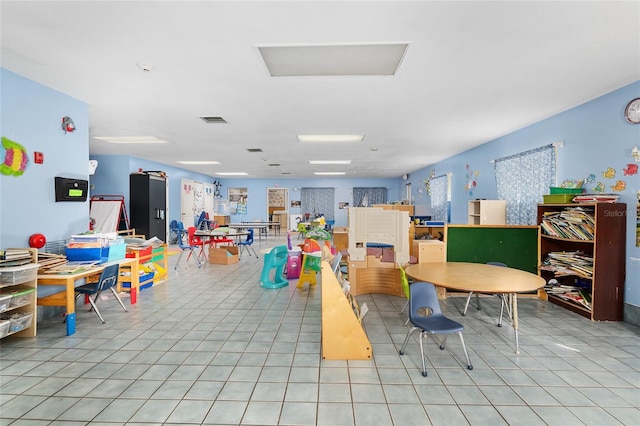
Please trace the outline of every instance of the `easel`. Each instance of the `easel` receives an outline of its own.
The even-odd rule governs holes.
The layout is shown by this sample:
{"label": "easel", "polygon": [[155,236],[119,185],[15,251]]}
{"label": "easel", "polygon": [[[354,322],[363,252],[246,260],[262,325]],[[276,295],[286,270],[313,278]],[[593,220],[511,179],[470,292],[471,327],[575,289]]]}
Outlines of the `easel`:
{"label": "easel", "polygon": [[129,222],[124,201],[124,196],[120,195],[95,195],[90,198],[90,217],[96,221],[93,229],[99,232],[112,232],[129,229]]}

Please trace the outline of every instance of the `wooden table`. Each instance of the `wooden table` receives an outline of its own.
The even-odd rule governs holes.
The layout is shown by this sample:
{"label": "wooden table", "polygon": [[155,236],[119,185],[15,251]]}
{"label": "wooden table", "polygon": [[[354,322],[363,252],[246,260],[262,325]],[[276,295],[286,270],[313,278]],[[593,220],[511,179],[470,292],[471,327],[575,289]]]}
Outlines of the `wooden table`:
{"label": "wooden table", "polygon": [[516,354],[519,353],[517,304],[517,293],[536,291],[545,285],[545,280],[540,276],[521,270],[505,267],[474,263],[460,262],[436,262],[410,265],[405,270],[407,275],[418,281],[429,282],[439,286],[461,291],[482,293],[501,294],[508,296],[507,310],[515,333]]}
{"label": "wooden table", "polygon": [[[134,258],[126,258],[109,262],[94,266],[82,272],[69,274],[39,274],[37,277],[37,286],[62,286],[65,290],[46,296],[37,298],[37,304],[43,306],[61,306],[66,307],[66,331],[68,336],[75,334],[75,324],[76,320],[75,309],[75,292],[76,282],[82,279],[92,276],[101,274],[105,267],[115,263],[119,264],[120,268],[130,268],[131,276],[127,277],[119,276],[119,281],[131,279],[130,302],[132,305],[137,303],[137,294],[139,290],[139,279],[138,260]],[[82,280],[78,285],[85,284]]]}

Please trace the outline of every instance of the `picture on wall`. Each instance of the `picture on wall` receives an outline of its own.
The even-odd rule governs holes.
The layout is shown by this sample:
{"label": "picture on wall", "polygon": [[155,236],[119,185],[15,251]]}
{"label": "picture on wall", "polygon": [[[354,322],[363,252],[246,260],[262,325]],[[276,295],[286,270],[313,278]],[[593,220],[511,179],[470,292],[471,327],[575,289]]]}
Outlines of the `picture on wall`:
{"label": "picture on wall", "polygon": [[301,201],[299,200],[292,200],[291,203],[291,207],[296,208],[300,208],[301,206]]}
{"label": "picture on wall", "polygon": [[349,207],[349,203],[347,202],[339,202],[339,206],[338,204],[339,209],[344,209]]}

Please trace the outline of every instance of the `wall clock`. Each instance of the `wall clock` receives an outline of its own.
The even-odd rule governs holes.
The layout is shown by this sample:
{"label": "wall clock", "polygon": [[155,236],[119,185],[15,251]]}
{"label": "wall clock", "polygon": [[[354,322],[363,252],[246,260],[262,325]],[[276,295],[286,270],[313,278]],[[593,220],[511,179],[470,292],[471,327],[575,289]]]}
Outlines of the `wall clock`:
{"label": "wall clock", "polygon": [[624,116],[627,121],[632,124],[640,124],[640,98],[635,98],[628,103],[625,109]]}

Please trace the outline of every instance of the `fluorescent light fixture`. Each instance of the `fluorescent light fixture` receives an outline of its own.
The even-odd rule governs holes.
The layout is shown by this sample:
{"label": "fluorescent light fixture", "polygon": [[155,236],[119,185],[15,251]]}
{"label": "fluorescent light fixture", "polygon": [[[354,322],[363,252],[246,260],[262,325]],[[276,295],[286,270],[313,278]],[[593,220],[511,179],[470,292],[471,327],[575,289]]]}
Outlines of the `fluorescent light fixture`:
{"label": "fluorescent light fixture", "polygon": [[217,175],[224,176],[244,176],[249,174],[245,172],[244,172],[218,172]]}
{"label": "fluorescent light fixture", "polygon": [[396,74],[408,47],[408,42],[392,42],[388,43],[354,43],[303,45],[285,45],[257,46],[269,73],[273,77],[312,76],[391,76]]}
{"label": "fluorescent light fixture", "polygon": [[166,141],[153,136],[128,136],[126,137],[93,137],[96,139],[107,142],[115,144],[164,144],[169,143]]}
{"label": "fluorescent light fixture", "polygon": [[315,175],[344,175],[347,173],[343,172],[314,172]]}
{"label": "fluorescent light fixture", "polygon": [[299,142],[323,142],[343,142],[347,143],[356,142],[360,142],[364,139],[364,135],[297,135]]}
{"label": "fluorescent light fixture", "polygon": [[351,160],[311,160],[310,159],[309,164],[314,165],[346,165],[351,164]]}
{"label": "fluorescent light fixture", "polygon": [[220,162],[216,161],[177,161],[177,163],[188,165],[212,165],[221,164]]}

